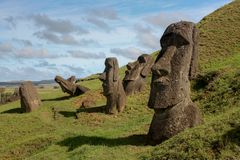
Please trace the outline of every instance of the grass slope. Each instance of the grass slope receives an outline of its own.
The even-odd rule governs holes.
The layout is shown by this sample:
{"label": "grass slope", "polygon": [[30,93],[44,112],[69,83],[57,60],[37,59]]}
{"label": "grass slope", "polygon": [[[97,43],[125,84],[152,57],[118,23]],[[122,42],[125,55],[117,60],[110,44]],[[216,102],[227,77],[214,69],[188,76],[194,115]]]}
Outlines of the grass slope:
{"label": "grass slope", "polygon": [[[38,89],[43,101],[41,108],[34,112],[26,114],[20,114],[19,101],[0,106],[0,159],[55,159],[59,160],[64,159],[128,159],[132,160],[137,159],[240,159],[240,87],[240,47],[239,36],[240,30],[239,9],[240,1],[234,1],[203,19],[198,25],[200,29],[200,75],[198,79],[192,82],[192,97],[201,109],[203,113],[205,123],[197,127],[189,129],[179,134],[159,145],[154,147],[150,146],[145,146],[145,136],[148,130],[153,114],[153,111],[147,108],[147,103],[149,92],[149,84],[146,88],[144,92],[129,97],[125,111],[119,115],[112,116],[103,114],[103,106],[106,102],[105,98],[101,95],[101,82],[97,80],[79,82],[93,90],[84,95],[76,97],[70,98],[59,89],[46,88]],[[96,106],[86,109],[79,110],[78,119],[75,118],[76,110],[79,108],[81,101],[86,98],[96,99]],[[121,76],[123,76],[125,68],[121,68]],[[148,81],[150,84],[150,76]]]}

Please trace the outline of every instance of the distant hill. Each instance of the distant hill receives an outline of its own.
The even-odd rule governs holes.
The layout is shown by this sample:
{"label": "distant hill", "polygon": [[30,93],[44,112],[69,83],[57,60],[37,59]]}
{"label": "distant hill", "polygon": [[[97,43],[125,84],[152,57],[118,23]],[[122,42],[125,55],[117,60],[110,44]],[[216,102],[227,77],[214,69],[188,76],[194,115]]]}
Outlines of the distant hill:
{"label": "distant hill", "polygon": [[[18,86],[24,81],[13,81],[11,82],[0,82],[0,86]],[[33,84],[38,85],[53,84],[56,82],[53,80],[42,80],[40,81],[33,81],[32,80]]]}

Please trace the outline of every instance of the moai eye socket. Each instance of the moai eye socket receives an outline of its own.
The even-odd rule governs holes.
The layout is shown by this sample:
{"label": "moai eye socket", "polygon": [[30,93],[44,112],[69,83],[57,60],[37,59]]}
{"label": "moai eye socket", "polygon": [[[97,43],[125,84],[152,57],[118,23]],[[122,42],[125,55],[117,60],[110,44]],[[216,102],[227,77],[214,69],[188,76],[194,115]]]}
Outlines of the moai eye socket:
{"label": "moai eye socket", "polygon": [[152,73],[155,75],[162,77],[162,76],[166,76],[170,74],[170,70],[167,68],[162,68],[158,69],[156,68],[152,68]]}
{"label": "moai eye socket", "polygon": [[165,48],[169,46],[175,46],[179,48],[180,47],[184,45],[188,45],[190,43],[187,36],[189,36],[184,34],[185,33],[176,33],[170,32],[172,33],[169,33],[163,36],[165,37],[162,37],[161,42],[162,49],[163,48]]}
{"label": "moai eye socket", "polygon": [[127,69],[130,70],[134,67],[134,64],[132,63],[128,63],[127,65]]}

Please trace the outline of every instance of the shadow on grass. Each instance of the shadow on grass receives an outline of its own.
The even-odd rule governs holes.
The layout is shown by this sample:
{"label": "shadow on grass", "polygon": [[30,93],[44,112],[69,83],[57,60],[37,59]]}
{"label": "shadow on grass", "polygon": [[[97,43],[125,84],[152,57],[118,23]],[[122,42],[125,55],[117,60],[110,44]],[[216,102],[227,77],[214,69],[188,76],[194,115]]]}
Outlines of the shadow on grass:
{"label": "shadow on grass", "polygon": [[235,128],[229,131],[225,134],[223,136],[224,141],[229,141],[234,143],[240,146],[240,126],[236,126]]}
{"label": "shadow on grass", "polygon": [[105,105],[101,106],[100,106],[88,108],[81,108],[77,110],[77,113],[83,112],[90,113],[104,113],[105,111]]}
{"label": "shadow on grass", "polygon": [[212,71],[204,75],[198,75],[196,79],[194,81],[192,88],[197,91],[202,90],[200,89],[204,89],[220,75],[221,74],[217,71]]}
{"label": "shadow on grass", "polygon": [[12,113],[10,114],[19,113],[23,113],[23,109],[21,108],[15,108],[5,111],[1,112],[1,114],[6,114],[9,113],[7,114]]}
{"label": "shadow on grass", "polygon": [[56,101],[67,100],[73,97],[74,96],[62,96],[64,97],[60,97],[51,99],[42,99],[42,101]]}
{"label": "shadow on grass", "polygon": [[110,147],[126,145],[141,146],[142,146],[146,145],[145,140],[146,142],[146,135],[141,134],[139,135],[132,135],[127,137],[113,138],[108,138],[93,136],[87,136],[79,135],[81,136],[71,137],[66,139],[58,143],[58,145],[64,146],[68,147],[68,151],[71,151],[81,146],[86,144],[91,145],[97,146],[98,145],[106,146]]}
{"label": "shadow on grass", "polygon": [[76,112],[70,111],[59,111],[58,113],[62,115],[63,115],[63,116],[68,118],[69,117],[76,117]]}
{"label": "shadow on grass", "polygon": [[90,113],[104,113],[105,111],[105,105],[103,106],[94,107],[88,108],[81,108],[76,111],[77,112],[71,111],[59,111],[57,112],[67,118],[72,117],[76,117],[77,119],[77,113],[83,113],[81,112]]}
{"label": "shadow on grass", "polygon": [[217,140],[212,143],[212,149],[214,152],[216,156],[220,156],[221,155],[221,151],[228,145],[232,145],[230,144],[233,143],[239,146],[240,146],[240,126],[236,126],[235,128],[231,130],[224,134],[221,138]]}

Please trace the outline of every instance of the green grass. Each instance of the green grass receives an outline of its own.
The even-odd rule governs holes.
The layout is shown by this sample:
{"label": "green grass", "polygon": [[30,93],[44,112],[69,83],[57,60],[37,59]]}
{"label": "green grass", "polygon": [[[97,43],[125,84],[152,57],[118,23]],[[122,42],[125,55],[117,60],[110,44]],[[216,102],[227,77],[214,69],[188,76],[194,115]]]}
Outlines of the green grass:
{"label": "green grass", "polygon": [[[142,93],[137,97],[133,96],[128,99],[128,103],[125,112],[122,114],[114,116],[110,116],[103,113],[101,108],[105,101],[104,97],[97,101],[97,105],[78,113],[79,119],[75,118],[76,109],[79,108],[78,100],[88,96],[102,97],[99,90],[92,93],[88,93],[85,95],[68,99],[59,89],[38,89],[39,92],[43,101],[43,103],[40,109],[34,112],[20,115],[19,102],[15,102],[10,104],[4,105],[0,107],[0,125],[2,129],[0,131],[0,136],[5,138],[0,140],[0,159],[20,159],[24,158],[33,159],[68,159],[92,159],[98,155],[102,155],[97,158],[100,159],[105,159],[109,158],[122,159],[136,159],[140,153],[152,148],[151,146],[144,146],[145,143],[144,138],[151,120],[152,113],[153,112],[146,107],[146,93]],[[57,119],[53,117],[52,106],[57,110]]]}
{"label": "green grass", "polygon": [[[30,113],[21,113],[19,101],[0,106],[0,159],[49,159],[57,160],[74,159],[120,159],[118,160],[127,159],[131,160],[138,159],[194,159],[240,159],[240,55],[240,39],[239,35],[240,31],[239,9],[240,1],[234,1],[203,19],[198,25],[200,29],[200,62],[199,60],[200,69],[198,78],[192,82],[192,99],[201,109],[204,119],[204,124],[194,128],[188,129],[170,139],[155,147],[151,146],[145,145],[145,140],[153,114],[152,110],[148,109],[147,104],[150,85],[147,86],[144,92],[128,97],[126,109],[123,113],[116,115],[107,115],[103,113],[103,107],[107,100],[101,95],[102,89],[100,80],[78,82],[92,90],[83,95],[71,98],[66,94],[62,93],[61,89],[54,89],[51,87],[37,88],[42,100],[42,104],[38,111]],[[96,100],[96,105],[90,108],[84,109],[79,109],[82,99],[91,99]],[[124,66],[120,71],[120,76],[123,77],[126,68]],[[77,114],[78,118],[76,120],[76,110],[80,111]],[[156,57],[158,50],[152,56]],[[148,84],[152,78],[148,77]]]}
{"label": "green grass", "polygon": [[217,10],[211,14],[203,18],[199,24],[198,22],[198,27],[200,31],[199,52],[200,55],[199,58],[200,67],[202,71],[207,70],[213,66],[218,64],[230,57],[234,54],[239,53],[240,49],[240,33],[239,35],[240,25],[240,0],[235,0],[229,5],[227,5]]}

